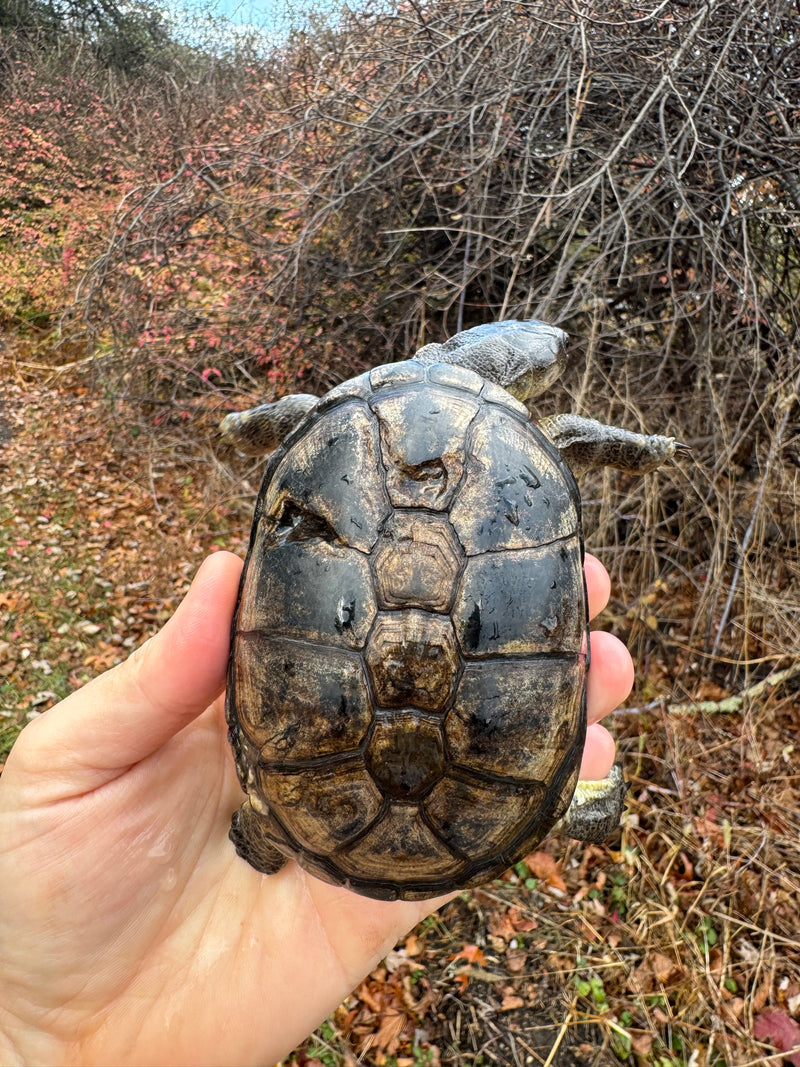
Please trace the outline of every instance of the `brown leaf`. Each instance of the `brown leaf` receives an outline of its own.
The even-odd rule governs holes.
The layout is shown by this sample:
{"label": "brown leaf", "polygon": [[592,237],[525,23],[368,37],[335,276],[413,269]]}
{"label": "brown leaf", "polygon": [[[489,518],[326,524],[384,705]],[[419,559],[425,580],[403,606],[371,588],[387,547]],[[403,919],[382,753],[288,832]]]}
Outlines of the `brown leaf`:
{"label": "brown leaf", "polygon": [[740,1020],[745,1007],[745,1000],[741,997],[734,997],[729,1001],[725,1002],[723,1006],[725,1013],[733,1020]]}
{"label": "brown leaf", "polygon": [[499,1011],[508,1011],[524,1007],[525,1003],[524,999],[516,995],[504,995]]}
{"label": "brown leaf", "polygon": [[647,1031],[631,1033],[632,1041],[632,1050],[639,1056],[649,1056],[652,1050],[653,1036],[651,1032]]}
{"label": "brown leaf", "polygon": [[415,957],[424,953],[425,949],[425,943],[418,938],[413,932],[406,938],[405,945],[405,949],[409,957]]}
{"label": "brown leaf", "polygon": [[658,952],[648,954],[648,962],[652,972],[657,981],[665,984],[675,977],[682,973],[682,965],[670,957]]}
{"label": "brown leaf", "polygon": [[537,928],[537,921],[529,915],[524,915],[517,907],[513,906],[508,909],[507,915],[516,932],[528,932]]}
{"label": "brown leaf", "polygon": [[490,914],[488,921],[488,926],[491,934],[502,939],[507,942],[512,940],[516,935],[518,931],[514,925],[508,911],[498,911]]}
{"label": "brown leaf", "polygon": [[391,1012],[384,1016],[379,1029],[373,1040],[372,1046],[386,1051],[389,1055],[393,1055],[399,1046],[399,1039],[409,1020],[407,1015],[403,1012]]}
{"label": "brown leaf", "polygon": [[506,966],[509,971],[513,973],[518,973],[524,970],[528,958],[527,953],[524,949],[509,949],[505,956]]}
{"label": "brown leaf", "polygon": [[525,862],[535,877],[543,881],[548,885],[565,893],[567,888],[561,874],[560,868],[557,862],[549,853],[537,851],[527,856]]}
{"label": "brown leaf", "polygon": [[755,1012],[760,1012],[764,1007],[770,995],[771,983],[769,979],[765,979],[752,997],[752,1007]]}
{"label": "brown leaf", "polygon": [[716,978],[718,978],[723,974],[724,966],[724,960],[723,955],[719,948],[715,947],[709,952],[709,963],[708,972]]}
{"label": "brown leaf", "polygon": [[654,976],[646,961],[644,961],[632,971],[627,980],[627,987],[630,992],[639,995],[643,995],[652,992],[655,986]]}
{"label": "brown leaf", "polygon": [[628,987],[631,991],[641,995],[659,990],[663,986],[672,983],[683,974],[683,966],[673,959],[659,952],[654,952],[648,954],[630,976],[628,982]]}
{"label": "brown leaf", "polygon": [[383,1009],[381,1002],[374,997],[367,983],[366,981],[359,987],[357,995],[375,1014],[380,1015]]}

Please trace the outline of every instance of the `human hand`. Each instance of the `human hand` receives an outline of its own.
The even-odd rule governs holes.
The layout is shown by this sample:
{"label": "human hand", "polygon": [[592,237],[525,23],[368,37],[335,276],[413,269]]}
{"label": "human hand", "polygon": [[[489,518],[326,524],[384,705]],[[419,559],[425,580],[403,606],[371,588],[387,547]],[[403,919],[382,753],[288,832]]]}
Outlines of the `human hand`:
{"label": "human hand", "polygon": [[[226,737],[222,695],[241,560],[223,551],[206,560],[178,611],[160,632],[122,664],[98,678],[28,725],[12,750],[0,783],[0,945],[0,1057],[13,1064],[271,1064],[280,1059],[336,1007],[405,932],[443,901],[381,902],[321,883],[290,861],[278,874],[262,876],[237,856],[227,836],[231,814],[243,801]],[[615,743],[597,721],[626,697],[632,682],[632,664],[625,647],[609,634],[594,633],[587,696],[590,722],[581,775],[603,778],[613,761]],[[586,573],[592,617],[608,599],[609,579],[599,562],[587,556]]]}

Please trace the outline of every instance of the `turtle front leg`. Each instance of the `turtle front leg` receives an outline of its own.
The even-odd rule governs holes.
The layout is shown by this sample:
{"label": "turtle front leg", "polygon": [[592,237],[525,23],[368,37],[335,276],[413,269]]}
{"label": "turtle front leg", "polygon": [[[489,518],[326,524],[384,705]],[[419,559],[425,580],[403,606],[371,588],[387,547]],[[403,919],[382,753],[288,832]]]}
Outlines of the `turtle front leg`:
{"label": "turtle front leg", "polygon": [[690,448],[671,437],[656,435],[644,435],[571,414],[561,414],[540,419],[538,425],[557,447],[576,477],[593,468],[608,466],[635,474],[644,474],[654,470],[678,454],[690,454]]}
{"label": "turtle front leg", "polygon": [[318,398],[309,394],[295,394],[284,397],[277,401],[259,406],[242,412],[228,414],[219,424],[219,433],[223,444],[247,455],[264,455],[276,449],[284,439],[318,404]]}
{"label": "turtle front leg", "polygon": [[579,781],[567,812],[553,829],[581,841],[601,844],[620,824],[628,784],[624,779],[620,764],[615,764],[606,778],[598,781]]}

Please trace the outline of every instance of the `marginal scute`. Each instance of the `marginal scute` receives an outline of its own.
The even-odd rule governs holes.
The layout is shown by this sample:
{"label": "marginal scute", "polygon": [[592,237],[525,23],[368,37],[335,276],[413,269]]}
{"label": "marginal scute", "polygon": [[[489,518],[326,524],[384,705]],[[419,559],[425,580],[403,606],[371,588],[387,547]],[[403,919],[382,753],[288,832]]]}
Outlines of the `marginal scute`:
{"label": "marginal scute", "polygon": [[476,373],[468,369],[451,364],[440,363],[431,365],[428,369],[428,380],[434,384],[448,386],[467,391],[475,395],[479,395],[485,384],[484,380]]}
{"label": "marginal scute", "polygon": [[482,396],[485,401],[496,404],[513,411],[527,421],[530,417],[527,409],[523,403],[514,397],[506,390],[499,385],[488,381],[483,383]]}
{"label": "marginal scute", "polygon": [[330,390],[320,401],[317,410],[321,412],[339,404],[347,399],[355,399],[368,400],[372,392],[370,384],[370,372],[365,372],[357,377],[341,383]]}
{"label": "marginal scute", "polygon": [[377,539],[379,527],[391,509],[381,474],[379,444],[375,423],[367,406],[359,402],[337,405],[314,420],[308,432],[296,442],[277,467],[263,501],[263,512],[277,523],[287,503],[324,521],[339,541],[368,553]]}
{"label": "marginal scute", "polygon": [[478,411],[478,400],[436,387],[409,386],[401,390],[378,394],[372,405],[380,423],[381,447],[388,494],[394,507],[422,507],[441,511],[449,506],[458,488],[464,468],[465,431]]}
{"label": "marginal scute", "polygon": [[372,723],[372,712],[361,657],[355,653],[328,647],[322,657],[319,647],[303,642],[254,632],[237,635],[238,646],[232,673],[241,727],[259,751],[261,761],[273,764],[284,764],[357,749]]}
{"label": "marginal scute", "polygon": [[512,661],[496,660],[467,665],[453,706],[444,723],[447,747],[454,764],[471,771],[488,773],[512,783],[531,782],[539,789],[549,784],[572,740],[580,732],[585,665],[580,657],[571,658]]}
{"label": "marginal scute", "polygon": [[450,512],[450,519],[468,555],[501,550],[533,547],[576,534],[579,528],[579,518],[577,490],[566,468],[555,459],[544,439],[504,410],[488,406],[470,428],[467,467],[464,483]]}
{"label": "marginal scute", "polygon": [[468,659],[499,655],[534,655],[553,652],[578,653],[582,652],[587,618],[582,595],[576,602],[575,589],[584,590],[581,543],[576,539],[532,549],[482,554],[469,559],[460,582],[452,614],[455,632],[463,655]]}
{"label": "marginal scute", "polygon": [[369,372],[369,378],[372,389],[376,391],[389,386],[399,386],[424,382],[425,376],[425,371],[419,363],[408,360],[396,363],[382,365]]}
{"label": "marginal scute", "polygon": [[451,774],[440,780],[423,802],[422,807],[427,821],[441,838],[447,841],[457,850],[475,859],[490,858],[506,849],[541,802],[546,792],[544,784],[532,782],[527,788],[511,785],[489,784],[476,778],[459,778]]}

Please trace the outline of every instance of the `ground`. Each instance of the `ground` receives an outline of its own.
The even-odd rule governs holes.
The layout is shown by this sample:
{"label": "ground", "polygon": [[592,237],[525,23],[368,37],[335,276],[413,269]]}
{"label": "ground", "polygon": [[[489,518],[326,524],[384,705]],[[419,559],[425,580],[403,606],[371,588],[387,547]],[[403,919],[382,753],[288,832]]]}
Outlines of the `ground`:
{"label": "ground", "polygon": [[[709,701],[702,709],[643,698],[661,687],[670,664],[652,659],[631,700],[631,709],[613,718],[632,791],[622,831],[603,848],[553,839],[496,883],[462,896],[412,932],[288,1062],[302,1067],[366,1065],[401,1067],[531,1064],[583,1067],[628,1063],[661,1067],[737,1067],[764,1062],[772,1050],[755,1039],[759,1036],[785,1050],[800,1042],[800,940],[796,934],[800,884],[800,836],[797,811],[796,680],[790,668],[780,685],[755,690],[738,703],[700,674],[696,696]],[[131,429],[122,410],[90,385],[57,380],[37,389],[20,377],[2,387],[0,414],[0,737],[7,752],[20,725],[99,672],[119,662],[170,616],[204,555],[222,546],[244,554],[259,465],[234,475],[218,462],[209,444],[159,436],[159,415]],[[679,630],[681,605],[668,606]],[[176,427],[194,415],[177,413]]]}

